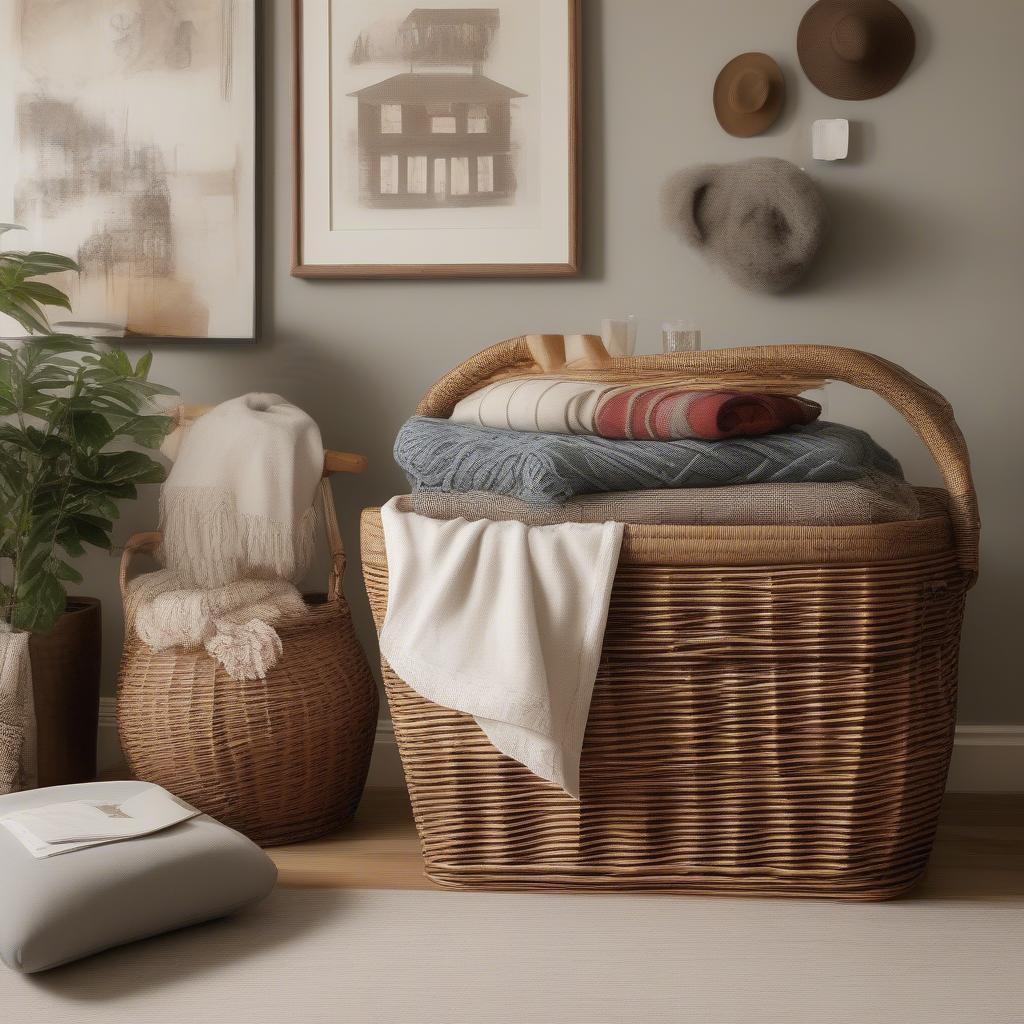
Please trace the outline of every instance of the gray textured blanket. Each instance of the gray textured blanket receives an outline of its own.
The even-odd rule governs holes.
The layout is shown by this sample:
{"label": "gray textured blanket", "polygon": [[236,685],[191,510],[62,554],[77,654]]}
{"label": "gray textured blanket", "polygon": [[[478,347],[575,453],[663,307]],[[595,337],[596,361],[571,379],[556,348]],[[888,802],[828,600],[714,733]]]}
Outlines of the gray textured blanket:
{"label": "gray textured blanket", "polygon": [[775,434],[718,441],[687,439],[672,442],[613,440],[597,437],[518,432],[468,426],[440,419],[413,417],[401,429],[394,448],[396,462],[404,470],[414,490],[457,491],[486,491],[513,496],[532,504],[564,502],[579,494],[664,488],[710,487],[765,482],[830,482],[857,479],[873,471],[903,478],[899,462],[862,431],[843,425],[821,422]]}

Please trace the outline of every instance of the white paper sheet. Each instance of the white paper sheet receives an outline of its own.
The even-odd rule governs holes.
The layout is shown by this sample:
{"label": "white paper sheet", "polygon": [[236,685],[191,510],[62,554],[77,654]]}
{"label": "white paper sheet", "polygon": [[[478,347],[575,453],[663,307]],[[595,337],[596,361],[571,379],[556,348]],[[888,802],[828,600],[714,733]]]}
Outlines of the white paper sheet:
{"label": "white paper sheet", "polygon": [[0,818],[0,824],[18,839],[33,856],[42,859],[101,844],[129,840],[152,834],[198,816],[201,812],[158,786],[151,786],[141,793],[119,803],[105,803],[98,801],[70,801],[35,807]]}

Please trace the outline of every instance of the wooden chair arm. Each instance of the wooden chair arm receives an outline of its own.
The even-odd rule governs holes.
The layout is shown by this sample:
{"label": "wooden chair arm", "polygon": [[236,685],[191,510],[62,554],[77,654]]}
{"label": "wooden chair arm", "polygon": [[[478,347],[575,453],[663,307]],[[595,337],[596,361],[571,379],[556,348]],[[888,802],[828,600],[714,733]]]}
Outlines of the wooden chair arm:
{"label": "wooden chair arm", "polygon": [[366,470],[368,463],[367,458],[363,455],[332,450],[325,450],[324,471],[324,477],[339,473],[360,474]]}

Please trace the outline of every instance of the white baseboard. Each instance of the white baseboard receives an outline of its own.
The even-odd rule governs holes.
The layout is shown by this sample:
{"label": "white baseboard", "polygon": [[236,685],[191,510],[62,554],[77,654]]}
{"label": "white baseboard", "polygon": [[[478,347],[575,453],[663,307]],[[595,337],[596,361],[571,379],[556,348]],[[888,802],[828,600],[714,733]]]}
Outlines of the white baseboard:
{"label": "white baseboard", "polygon": [[1024,792],[1024,725],[962,725],[957,728],[954,749],[946,791],[957,792],[978,792],[1013,793]]}
{"label": "white baseboard", "polygon": [[116,769],[125,762],[120,747],[117,729],[116,716],[116,698],[102,697],[100,703],[98,725],[97,766],[99,774]]}
{"label": "white baseboard", "polygon": [[[951,792],[983,793],[1024,792],[1024,726],[960,725],[957,729],[954,751],[947,788]],[[373,787],[390,788],[404,786],[404,778],[392,724],[388,719],[378,722],[374,751],[368,784]],[[114,714],[115,701],[110,698],[103,698],[100,709],[99,764],[101,771],[117,766],[121,759]]]}
{"label": "white baseboard", "polygon": [[383,788],[405,787],[405,780],[392,722],[383,719],[378,722],[373,756],[367,785]]}

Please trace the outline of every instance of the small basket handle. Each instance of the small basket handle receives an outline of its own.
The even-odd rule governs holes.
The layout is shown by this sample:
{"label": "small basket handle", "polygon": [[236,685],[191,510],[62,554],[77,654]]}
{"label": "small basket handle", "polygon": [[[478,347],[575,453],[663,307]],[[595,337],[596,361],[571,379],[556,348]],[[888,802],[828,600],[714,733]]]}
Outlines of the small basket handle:
{"label": "small basket handle", "polygon": [[[950,501],[950,515],[959,561],[970,587],[976,581],[979,559],[980,518],[967,447],[949,404],[942,395],[898,365],[876,355],[849,348],[818,345],[781,345],[722,349],[614,359],[600,369],[579,370],[568,367],[569,375],[600,381],[617,382],[678,378],[710,384],[720,380],[722,388],[740,379],[748,391],[752,382],[792,380],[795,391],[806,390],[808,380],[836,380],[876,393],[900,413],[927,446],[942,473]],[[503,341],[471,358],[436,383],[424,397],[416,411],[421,416],[448,418],[457,402],[493,380],[504,376],[542,372],[534,357],[538,336],[524,336]]]}
{"label": "small basket handle", "polygon": [[[331,561],[328,582],[328,602],[337,602],[343,599],[343,582],[346,565],[346,558],[334,499],[329,479],[325,477],[319,482],[317,494]],[[132,577],[131,567],[136,554],[151,554],[157,550],[162,540],[161,532],[152,531],[131,535],[122,552],[119,570],[119,584],[122,601],[127,617],[129,616],[128,585]],[[130,622],[126,622],[126,629],[130,631]]]}
{"label": "small basket handle", "polygon": [[162,536],[160,532],[152,531],[148,532],[137,533],[131,536],[125,545],[121,555],[119,571],[119,586],[123,604],[127,604],[128,585],[132,577],[131,570],[132,563],[136,554],[153,554],[161,544]]}
{"label": "small basket handle", "polygon": [[328,584],[328,601],[335,602],[343,599],[343,583],[346,566],[346,557],[332,490],[329,479],[325,478],[320,483],[319,494],[321,509],[331,562]]}

